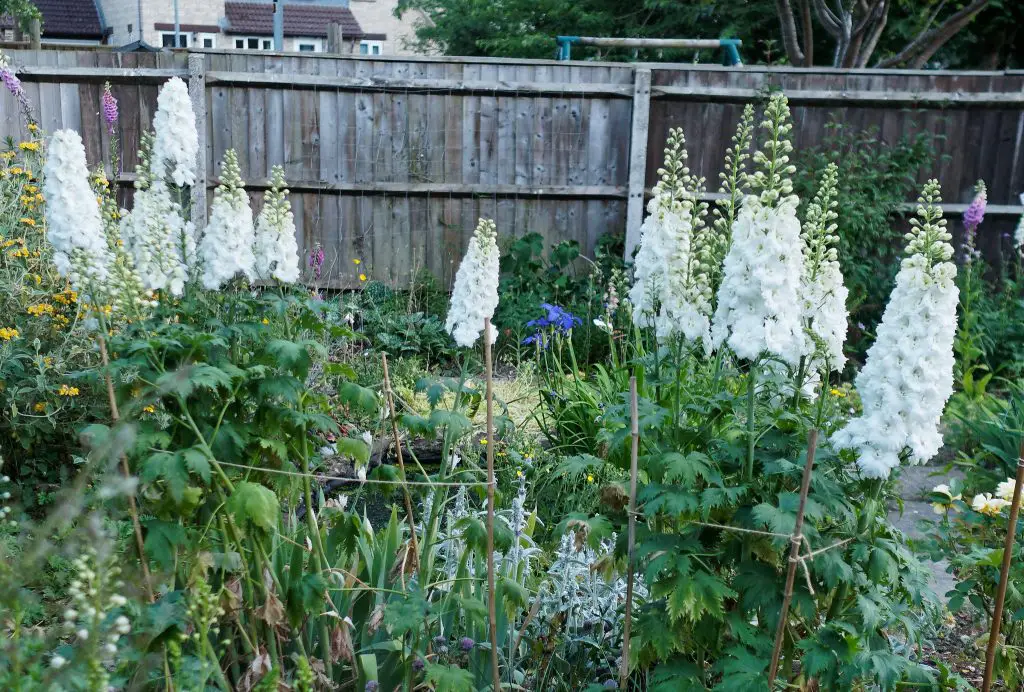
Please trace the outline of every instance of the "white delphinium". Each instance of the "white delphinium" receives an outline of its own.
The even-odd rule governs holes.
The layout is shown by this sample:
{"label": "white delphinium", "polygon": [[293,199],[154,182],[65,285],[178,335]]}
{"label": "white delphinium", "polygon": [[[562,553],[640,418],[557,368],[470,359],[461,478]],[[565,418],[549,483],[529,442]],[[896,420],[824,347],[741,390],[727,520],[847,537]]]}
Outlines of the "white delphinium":
{"label": "white delphinium", "polygon": [[802,285],[803,314],[808,336],[805,353],[810,359],[810,370],[816,372],[842,370],[846,360],[843,350],[848,328],[848,311],[846,305],[849,290],[845,287],[835,244],[839,240],[836,234],[838,169],[834,162],[826,167],[817,195],[808,206],[803,232],[805,269]]}
{"label": "white delphinium", "polygon": [[157,101],[157,109],[153,121],[155,136],[153,148],[153,169],[159,179],[164,179],[167,173],[178,187],[195,185],[199,151],[198,136],[195,113],[192,108],[187,86],[180,78],[174,77],[169,80],[161,87]]}
{"label": "white delphinium", "polygon": [[51,137],[44,166],[43,194],[46,201],[45,211],[47,224],[46,237],[54,249],[54,263],[60,275],[68,278],[76,290],[92,302],[97,302],[105,294],[109,271],[114,259],[107,244],[96,196],[90,187],[84,147],[80,135],[72,130],[58,130]]}
{"label": "white delphinium", "polygon": [[706,350],[710,350],[710,319],[712,292],[709,273],[713,270],[705,262],[713,251],[705,221],[708,204],[697,199],[703,190],[703,179],[692,176],[686,164],[687,154],[682,129],[675,128],[670,131],[665,150],[665,165],[659,172],[661,177],[649,207],[651,213],[641,230],[641,246],[636,258],[635,281],[629,295],[634,307],[634,322],[641,326],[654,326],[660,339],[679,336],[688,342],[702,342]]}
{"label": "white delphinium", "polygon": [[206,289],[217,290],[240,273],[251,281],[255,278],[254,227],[249,198],[243,186],[236,153],[232,148],[226,152],[221,168],[221,183],[217,188],[211,207],[209,220],[199,247],[199,253],[203,264],[202,283]]}
{"label": "white delphinium", "polygon": [[770,98],[762,125],[770,133],[764,149],[754,153],[753,161],[759,168],[749,178],[750,186],[761,193],[746,197],[732,230],[731,244],[723,264],[723,277],[712,327],[712,336],[716,348],[726,344],[741,358],[755,362],[764,355],[775,356],[791,366],[796,366],[805,347],[801,321],[800,284],[803,268],[802,244],[797,213],[798,199],[794,194],[790,177],[795,171],[787,155],[793,150],[787,136],[791,129],[788,102],[780,92]]}
{"label": "white delphinium", "polygon": [[134,205],[131,212],[124,212],[121,221],[121,234],[126,250],[131,256],[144,287],[149,290],[163,290],[176,297],[182,296],[189,272],[189,249],[194,247],[194,230],[192,224],[184,219],[180,205],[172,199],[171,191],[163,177],[155,173],[155,155],[151,149],[154,145],[152,135],[144,134],[141,141],[140,162],[136,170]]}
{"label": "white delphinium", "polygon": [[[1015,230],[1014,239],[1014,246],[1022,258],[1024,258],[1024,215],[1022,215]],[[1020,196],[1021,205],[1024,205],[1024,192]]]}
{"label": "white delphinium", "polygon": [[[492,318],[498,303],[499,253],[496,241],[496,227],[493,220],[480,219],[469,244],[467,252],[458,269],[453,287],[450,306],[445,327],[459,346],[468,348],[473,346],[483,331],[485,319]],[[491,329],[491,344],[497,339],[497,330]]]}
{"label": "white delphinium", "polygon": [[271,188],[266,194],[263,207],[257,218],[255,230],[255,270],[258,277],[265,280],[274,279],[283,283],[295,283],[300,275],[298,250],[295,225],[290,203],[287,199],[288,191],[285,187],[284,168],[277,164],[271,170]]}
{"label": "white delphinium", "polygon": [[710,281],[713,293],[717,292],[721,278],[722,263],[730,246],[732,229],[748,187],[747,161],[750,157],[749,150],[752,138],[754,111],[753,105],[747,104],[744,108],[742,115],[723,162],[723,171],[719,173],[720,185],[718,190],[720,197],[714,202],[712,232],[708,235],[707,242],[697,244],[702,249],[706,247],[708,252],[707,264],[710,269]]}
{"label": "white delphinium", "polygon": [[876,340],[867,353],[867,360],[855,383],[863,404],[863,413],[832,436],[834,447],[854,449],[858,452],[858,465],[863,475],[872,478],[886,478],[904,455],[913,463],[924,463],[934,456],[943,443],[939,425],[945,404],[953,390],[954,341],[958,295],[955,264],[949,261],[954,253],[940,206],[940,188],[937,181],[931,179],[924,187],[908,238],[909,242],[891,295],[878,328]]}
{"label": "white delphinium", "polygon": [[123,246],[120,230],[121,213],[113,196],[110,192],[110,184],[101,168],[93,178],[96,190],[107,246],[113,258],[109,269],[108,290],[109,295],[108,299],[114,311],[137,317],[147,308],[156,304],[150,299],[134,266],[134,262]]}

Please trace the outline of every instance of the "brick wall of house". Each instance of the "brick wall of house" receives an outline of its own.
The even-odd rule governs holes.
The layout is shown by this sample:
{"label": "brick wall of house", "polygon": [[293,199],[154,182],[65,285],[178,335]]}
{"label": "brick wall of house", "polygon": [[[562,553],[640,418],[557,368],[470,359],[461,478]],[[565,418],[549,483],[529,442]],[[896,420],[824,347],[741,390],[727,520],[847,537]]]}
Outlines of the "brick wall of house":
{"label": "brick wall of house", "polygon": [[[105,22],[112,30],[111,45],[121,45],[139,40],[139,9],[140,3],[142,8],[142,38],[151,45],[161,47],[161,32],[154,28],[155,23],[174,23],[174,0],[113,0],[99,0]],[[180,23],[215,26],[220,24],[224,17],[224,0],[177,0]],[[132,31],[128,33],[128,25],[131,25]]]}
{"label": "brick wall of house", "polygon": [[402,55],[415,54],[406,45],[407,41],[414,39],[415,26],[419,23],[425,21],[424,15],[418,11],[405,12],[400,20],[393,15],[398,0],[350,0],[349,7],[358,22],[366,34],[386,34],[386,39],[383,46],[382,55]]}

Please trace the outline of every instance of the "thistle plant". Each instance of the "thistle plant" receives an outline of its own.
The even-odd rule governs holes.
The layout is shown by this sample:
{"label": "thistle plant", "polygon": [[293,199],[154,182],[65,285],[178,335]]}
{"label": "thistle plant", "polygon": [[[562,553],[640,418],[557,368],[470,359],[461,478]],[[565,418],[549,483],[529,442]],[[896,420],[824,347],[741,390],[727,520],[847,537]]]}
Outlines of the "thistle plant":
{"label": "thistle plant", "polygon": [[290,203],[287,199],[288,191],[285,187],[284,168],[277,164],[271,170],[271,188],[265,196],[264,205],[257,218],[255,230],[255,269],[257,276],[265,280],[273,279],[285,283],[296,283],[300,274],[298,250],[295,225]]}
{"label": "thistle plant", "polygon": [[255,232],[250,204],[241,176],[236,153],[232,148],[226,152],[221,165],[221,181],[216,190],[207,227],[199,247],[199,253],[203,264],[202,283],[207,290],[217,290],[238,275],[242,275],[251,281],[255,279],[255,261],[254,246]]}
{"label": "thistle plant", "polygon": [[863,413],[833,435],[832,442],[838,448],[854,449],[857,453],[857,463],[863,475],[870,478],[886,478],[904,457],[912,463],[925,463],[937,453],[943,441],[939,428],[943,409],[953,389],[953,352],[958,296],[951,238],[942,215],[939,182],[930,179],[925,185],[918,201],[917,218],[911,220],[912,230],[906,236],[908,243],[895,286],[878,328],[876,341],[867,352],[867,360],[855,383],[863,404]]}
{"label": "thistle plant", "polygon": [[[499,255],[496,239],[496,225],[492,219],[480,219],[469,244],[468,250],[458,269],[452,291],[450,307],[446,320],[445,327],[460,347],[469,348],[473,346],[483,331],[485,319],[491,319],[498,304]],[[497,330],[492,330],[492,343],[497,339]]]}

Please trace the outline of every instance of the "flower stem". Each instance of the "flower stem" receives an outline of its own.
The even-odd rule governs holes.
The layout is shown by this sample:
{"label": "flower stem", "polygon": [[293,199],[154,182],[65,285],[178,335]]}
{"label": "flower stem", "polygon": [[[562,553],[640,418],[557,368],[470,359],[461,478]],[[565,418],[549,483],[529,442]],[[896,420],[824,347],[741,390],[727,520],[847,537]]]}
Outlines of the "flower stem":
{"label": "flower stem", "polygon": [[747,409],[746,408],[747,417],[747,436],[748,440],[746,464],[744,470],[744,474],[743,478],[746,483],[753,479],[753,474],[756,438],[755,413],[755,402],[756,388],[758,373],[758,362],[752,362],[748,376]]}

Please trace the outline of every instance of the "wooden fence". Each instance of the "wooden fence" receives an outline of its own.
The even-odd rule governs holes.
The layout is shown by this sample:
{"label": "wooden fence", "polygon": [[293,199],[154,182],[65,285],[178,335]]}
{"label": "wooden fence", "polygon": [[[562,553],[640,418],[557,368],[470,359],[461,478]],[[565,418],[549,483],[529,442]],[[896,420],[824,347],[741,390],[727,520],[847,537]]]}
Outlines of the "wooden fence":
{"label": "wooden fence", "polygon": [[[941,178],[949,215],[962,212],[978,177],[989,183],[989,220],[981,243],[988,252],[998,252],[1000,232],[1011,230],[1022,210],[1016,197],[1024,185],[1024,72],[948,72],[763,68],[445,58],[372,58],[219,51],[190,53],[124,54],[95,51],[11,51],[9,55],[45,131],[67,126],[81,131],[90,163],[109,159],[109,138],[101,120],[99,99],[104,81],[110,81],[121,108],[118,135],[122,151],[125,193],[129,193],[140,133],[150,128],[159,84],[173,75],[188,80],[201,123],[201,144],[206,152],[205,180],[196,188],[197,209],[205,209],[207,188],[216,186],[216,164],[229,147],[237,150],[243,173],[257,206],[271,166],[284,165],[303,249],[322,244],[339,285],[352,283],[355,258],[377,278],[402,283],[421,268],[448,282],[479,215],[494,217],[503,236],[540,232],[549,242],[576,238],[588,253],[602,233],[627,231],[632,241],[642,216],[645,193],[655,181],[667,128],[681,125],[686,131],[692,168],[716,187],[722,159],[743,105],[770,88],[784,88],[792,102],[797,148],[819,144],[831,119],[859,129],[874,127],[889,144],[925,128],[943,136],[934,169],[921,174]],[[25,137],[25,126],[13,98],[0,98],[0,136]]]}

